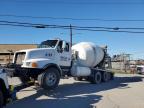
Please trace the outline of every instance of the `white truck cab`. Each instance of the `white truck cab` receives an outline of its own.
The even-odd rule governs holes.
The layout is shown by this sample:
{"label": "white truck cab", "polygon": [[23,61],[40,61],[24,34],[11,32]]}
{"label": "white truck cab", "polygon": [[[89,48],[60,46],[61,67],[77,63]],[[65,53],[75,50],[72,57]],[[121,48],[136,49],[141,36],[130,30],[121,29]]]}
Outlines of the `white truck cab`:
{"label": "white truck cab", "polygon": [[[70,43],[67,42],[63,40],[58,39],[54,40],[49,40],[41,42],[41,44],[37,46],[39,47],[35,49],[30,49],[17,51],[14,55],[13,63],[12,67],[14,68],[13,74],[15,75],[13,76],[17,76],[21,78],[22,82],[27,82],[27,80],[33,79],[37,80],[39,75],[43,73],[51,73],[50,75],[48,74],[50,77],[46,79],[44,77],[44,81],[45,80],[56,83],[53,87],[49,87],[52,88],[54,88],[59,82],[59,78],[58,80],[54,80],[55,77],[62,77],[66,75],[70,75],[71,62],[72,62],[71,58],[72,56]],[[55,71],[53,72],[57,74],[54,74],[50,72],[44,72],[47,71],[52,71],[50,70]],[[46,76],[45,74],[44,76]]]}
{"label": "white truck cab", "polygon": [[21,65],[21,67],[26,68],[36,68],[41,69],[45,67],[46,65],[47,64],[52,63],[58,65],[56,66],[70,67],[71,65],[71,53],[70,44],[68,42],[61,40],[48,40],[43,42],[37,47],[39,48],[33,49],[23,50],[16,52],[14,58],[15,58],[13,62],[16,64]]}

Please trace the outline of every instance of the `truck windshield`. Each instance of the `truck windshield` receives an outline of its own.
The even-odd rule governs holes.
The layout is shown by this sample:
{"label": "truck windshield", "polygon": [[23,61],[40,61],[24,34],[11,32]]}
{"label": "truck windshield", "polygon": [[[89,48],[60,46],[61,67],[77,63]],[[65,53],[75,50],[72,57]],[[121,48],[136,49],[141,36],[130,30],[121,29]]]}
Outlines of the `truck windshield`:
{"label": "truck windshield", "polygon": [[49,40],[41,42],[40,46],[39,44],[38,47],[39,48],[54,48],[56,45],[58,41],[59,40]]}

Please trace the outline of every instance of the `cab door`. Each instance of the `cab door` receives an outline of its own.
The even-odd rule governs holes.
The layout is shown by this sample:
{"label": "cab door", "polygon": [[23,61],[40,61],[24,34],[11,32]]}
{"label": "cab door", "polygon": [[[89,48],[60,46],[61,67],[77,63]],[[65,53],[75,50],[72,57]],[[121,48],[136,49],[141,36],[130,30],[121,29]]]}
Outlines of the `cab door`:
{"label": "cab door", "polygon": [[59,43],[57,47],[57,50],[59,54],[59,65],[62,67],[66,68],[71,66],[71,51],[69,43],[68,43],[64,41],[59,41]]}

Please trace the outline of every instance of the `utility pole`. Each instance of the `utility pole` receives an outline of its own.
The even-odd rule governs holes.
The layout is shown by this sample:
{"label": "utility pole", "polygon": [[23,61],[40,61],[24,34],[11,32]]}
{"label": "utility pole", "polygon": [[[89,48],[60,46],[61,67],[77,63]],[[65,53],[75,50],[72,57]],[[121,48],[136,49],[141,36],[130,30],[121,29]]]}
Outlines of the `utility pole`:
{"label": "utility pole", "polygon": [[72,27],[70,23],[70,42],[72,48]]}

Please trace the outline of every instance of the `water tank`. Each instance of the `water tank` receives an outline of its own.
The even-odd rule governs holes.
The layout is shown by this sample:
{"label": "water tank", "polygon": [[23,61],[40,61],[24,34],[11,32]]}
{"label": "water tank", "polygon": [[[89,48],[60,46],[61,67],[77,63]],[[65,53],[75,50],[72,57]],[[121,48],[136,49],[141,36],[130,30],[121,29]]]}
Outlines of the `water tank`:
{"label": "water tank", "polygon": [[72,46],[72,50],[74,53],[75,55],[77,52],[77,65],[82,66],[91,67],[95,67],[97,65],[103,60],[104,56],[104,51],[101,47],[97,46],[93,43],[89,42],[81,42]]}

